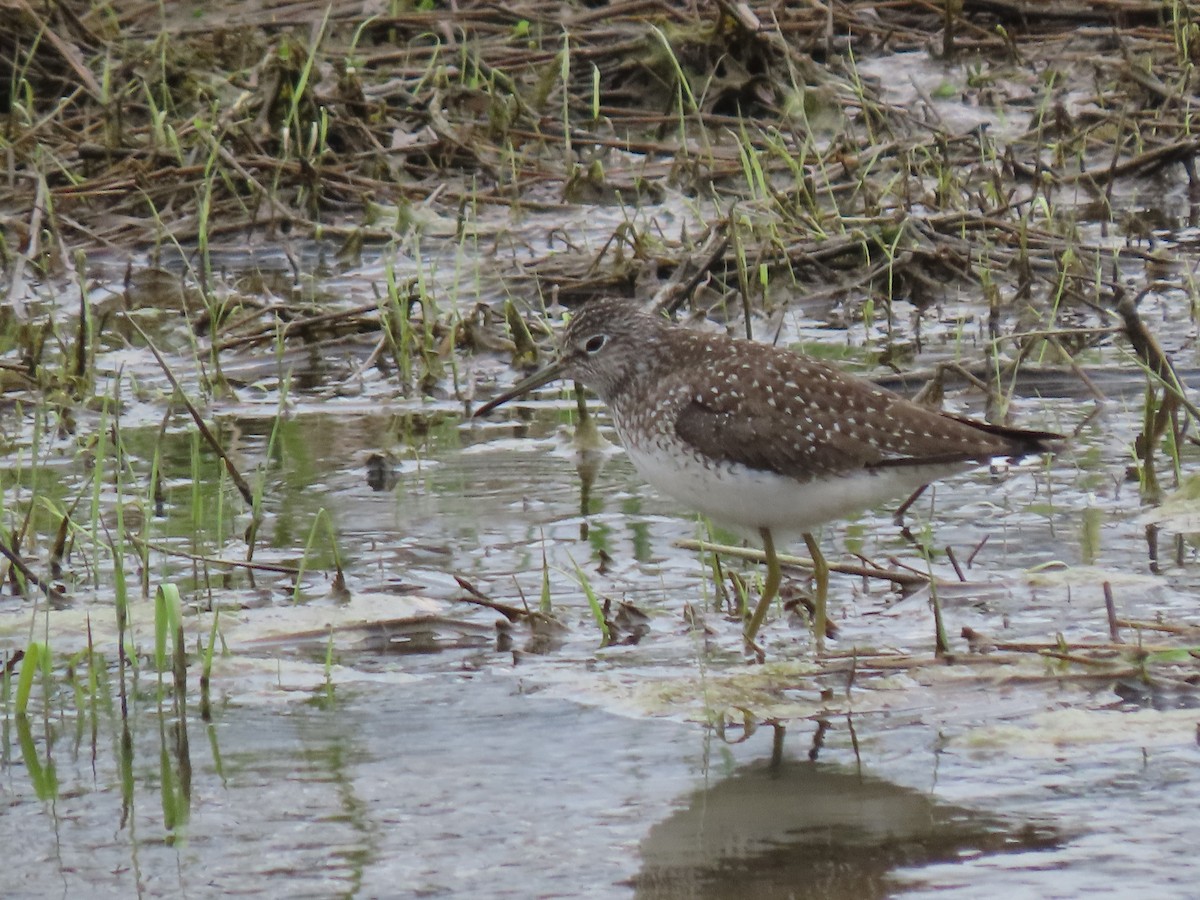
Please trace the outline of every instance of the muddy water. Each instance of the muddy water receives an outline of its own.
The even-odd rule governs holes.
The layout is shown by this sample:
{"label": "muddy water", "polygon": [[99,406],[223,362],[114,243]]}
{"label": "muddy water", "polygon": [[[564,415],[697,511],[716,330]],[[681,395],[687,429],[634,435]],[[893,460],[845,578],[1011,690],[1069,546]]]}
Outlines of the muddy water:
{"label": "muddy water", "polygon": [[[196,607],[187,627],[197,641],[207,635],[215,602],[228,652],[215,663],[213,722],[187,714],[190,815],[168,830],[160,790],[166,771],[182,771],[178,722],[157,712],[146,671],[131,694],[132,786],[123,793],[116,712],[80,713],[60,695],[30,735],[41,765],[55,764],[57,790],[38,799],[10,716],[3,730],[10,895],[149,895],[570,896],[916,896],[953,889],[955,896],[1106,894],[1122,882],[1177,895],[1196,882],[1191,823],[1178,812],[1196,804],[1196,715],[1188,688],[1161,692],[1027,654],[967,656],[951,667],[933,661],[927,590],[904,597],[888,586],[836,575],[831,599],[839,651],[864,654],[856,670],[815,667],[803,622],[776,616],[767,625],[768,665],[748,666],[741,657],[738,624],[722,613],[705,559],[672,541],[706,534],[700,523],[642,485],[619,453],[603,460],[582,516],[576,451],[559,426],[571,404],[545,399],[486,424],[466,422],[445,405],[422,414],[353,401],[300,404],[278,437],[277,465],[270,470],[263,559],[295,563],[322,508],[333,523],[350,599],[330,595],[328,551],[314,553],[296,605],[286,577],[216,574],[156,556],[153,579],[175,578]],[[965,558],[988,536],[960,585],[943,556],[934,564],[956,652],[963,625],[1003,641],[1106,639],[1101,580],[1113,582],[1122,617],[1179,621],[1194,611],[1192,563],[1149,574],[1135,488],[1120,480],[1137,401],[1119,399],[1053,464],[967,475],[942,485],[913,510],[914,527]],[[547,646],[518,627],[499,640],[496,613],[462,602],[456,574],[496,601],[538,603],[545,559],[552,607],[564,627]],[[925,568],[919,552],[883,511],[826,531],[828,546]],[[151,534],[163,544],[188,545],[190,433],[180,426],[164,444],[167,476],[176,480]],[[112,606],[102,588],[34,621],[62,659],[81,645],[81,612],[90,612],[102,647]],[[575,566],[602,597],[630,602],[646,615],[649,630],[637,644],[602,648]],[[272,422],[234,407],[218,418],[245,460],[263,456]],[[1079,413],[1078,397],[1019,400],[1016,417],[1035,426],[1061,427]],[[21,646],[31,627],[27,604],[5,600],[7,646]],[[67,497],[89,477],[83,465],[53,481]],[[154,442],[131,427],[129,451],[143,459]],[[213,533],[210,511],[200,550],[237,542]],[[206,497],[221,486],[217,466],[204,459]],[[146,628],[149,604],[140,602],[133,617]]]}
{"label": "muddy water", "polygon": [[[586,493],[569,430],[574,404],[551,391],[482,423],[467,421],[445,378],[430,398],[406,397],[366,361],[376,338],[334,340],[277,356],[272,346],[228,355],[221,363],[237,392],[205,409],[235,461],[264,482],[264,521],[253,559],[305,572],[249,571],[214,561],[245,559],[245,508],[183,414],[167,415],[169,388],[152,358],[114,338],[98,355],[106,378],[122,373],[121,433],[140,523],[125,526],[152,545],[144,583],[180,585],[189,649],[207,644],[219,609],[210,722],[199,716],[199,654],[191,655],[185,716],[158,705],[153,667],[153,604],[137,591],[138,560],[127,554],[133,592],[127,745],[119,709],[112,560],[88,537],[116,527],[111,479],[96,487],[87,438],[112,425],[93,409],[78,410],[72,432],[46,412],[24,410],[0,466],[6,510],[34,510],[27,552],[45,554],[57,522],[44,508],[100,499],[74,542],[70,601],[57,610],[6,595],[0,601],[0,647],[8,654],[38,637],[52,649],[51,677],[35,686],[31,718],[18,721],[9,684],[0,729],[6,896],[416,896],[761,897],[1006,896],[1195,895],[1196,712],[1194,636],[1124,629],[1123,640],[1147,646],[1149,678],[1116,654],[1078,659],[1055,642],[1109,642],[1104,582],[1122,619],[1195,624],[1200,577],[1189,535],[1198,530],[1187,501],[1163,519],[1156,565],[1151,565],[1146,505],[1125,475],[1140,422],[1143,380],[1115,344],[1083,357],[1108,399],[1099,410],[1070,375],[1020,382],[1012,417],[1024,425],[1079,434],[1054,462],[966,474],[936,486],[912,509],[904,532],[884,509],[824,529],[829,558],[892,561],[935,576],[955,659],[935,659],[929,593],[836,574],[831,587],[832,657],[818,665],[802,618],[776,611],[762,632],[769,662],[748,666],[710,556],[674,543],[708,535],[707,526],[642,484],[620,452],[599,452]],[[917,354],[906,307],[894,337],[913,366],[979,353],[984,310],[966,303],[927,313]],[[451,253],[392,259],[401,278],[420,274],[459,310],[503,296],[495,272]],[[781,324],[783,340],[869,366],[883,329],[829,328],[830,308],[793,303]],[[1170,270],[1140,307],[1183,372],[1195,372],[1187,271]],[[334,269],[317,256],[302,259],[308,287],[351,307],[372,301],[385,278],[378,259]],[[176,315],[144,313],[190,390],[202,368]],[[558,626],[533,632],[468,598],[456,575],[491,602],[537,609],[545,591]],[[581,582],[603,601],[628,604],[626,642],[604,648]],[[484,395],[513,377],[504,359],[458,357],[458,378]],[[74,693],[90,634],[105,673],[93,702]],[[290,269],[283,254],[261,257],[264,304]],[[97,262],[98,304],[121,290],[124,265]],[[157,448],[165,480],[161,509],[151,503],[147,477]],[[615,222],[567,222],[574,230],[609,235]],[[725,559],[722,572],[758,578],[754,565]],[[973,396],[953,394],[951,407],[978,414]],[[802,595],[805,575],[792,570],[785,593]],[[67,285],[46,302],[77,308]],[[964,566],[961,583],[944,548]]]}

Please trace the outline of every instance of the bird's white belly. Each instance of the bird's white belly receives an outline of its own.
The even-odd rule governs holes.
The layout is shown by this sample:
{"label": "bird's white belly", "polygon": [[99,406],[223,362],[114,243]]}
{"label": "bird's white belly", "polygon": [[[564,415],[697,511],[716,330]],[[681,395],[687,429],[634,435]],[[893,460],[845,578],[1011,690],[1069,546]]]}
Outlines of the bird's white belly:
{"label": "bird's white belly", "polygon": [[779,535],[812,531],[822,524],[866,510],[890,499],[907,496],[926,483],[970,466],[909,466],[867,470],[804,482],[781,475],[736,464],[706,465],[689,454],[670,458],[633,447],[626,448],[634,467],[650,485],[718,523],[753,530],[767,528]]}

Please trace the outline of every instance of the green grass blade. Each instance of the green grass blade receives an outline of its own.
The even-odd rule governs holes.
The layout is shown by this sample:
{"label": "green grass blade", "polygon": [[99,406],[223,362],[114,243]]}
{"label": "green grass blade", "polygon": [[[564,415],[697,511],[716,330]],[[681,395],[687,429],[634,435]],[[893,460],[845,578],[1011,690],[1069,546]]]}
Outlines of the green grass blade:
{"label": "green grass blade", "polygon": [[41,667],[42,658],[45,648],[41,643],[35,641],[28,644],[22,664],[17,689],[15,710],[18,716],[25,716],[35,674]]}
{"label": "green grass blade", "polygon": [[580,583],[594,618],[601,632],[602,638],[601,646],[607,646],[611,640],[608,624],[605,617],[603,607],[592,588],[585,574],[575,561],[571,559]]}

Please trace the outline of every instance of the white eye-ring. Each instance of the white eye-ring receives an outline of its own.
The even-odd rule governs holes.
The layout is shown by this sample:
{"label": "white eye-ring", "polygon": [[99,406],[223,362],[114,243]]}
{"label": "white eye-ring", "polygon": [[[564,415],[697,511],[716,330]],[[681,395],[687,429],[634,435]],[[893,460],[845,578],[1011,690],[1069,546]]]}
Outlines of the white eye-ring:
{"label": "white eye-ring", "polygon": [[584,344],[584,348],[587,353],[593,355],[597,353],[606,345],[608,338],[606,334],[597,334],[589,338]]}

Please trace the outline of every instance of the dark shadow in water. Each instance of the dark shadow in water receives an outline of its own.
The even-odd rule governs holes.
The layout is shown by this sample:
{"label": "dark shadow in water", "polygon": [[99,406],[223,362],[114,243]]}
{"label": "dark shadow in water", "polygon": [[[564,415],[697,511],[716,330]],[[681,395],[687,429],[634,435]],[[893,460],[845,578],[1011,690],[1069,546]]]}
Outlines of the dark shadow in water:
{"label": "dark shadow in water", "polygon": [[748,765],[709,789],[696,792],[687,807],[652,827],[641,844],[642,868],[632,883],[640,900],[675,898],[876,898],[892,895],[898,886],[889,876],[893,870],[985,854],[1047,849],[1058,846],[1062,837],[1051,828],[1017,823],[936,802],[922,793],[831,765],[795,760]]}

